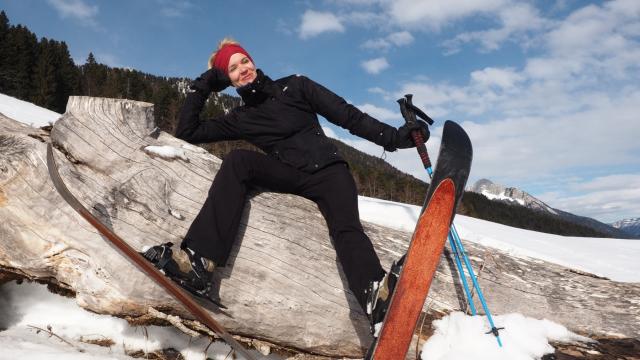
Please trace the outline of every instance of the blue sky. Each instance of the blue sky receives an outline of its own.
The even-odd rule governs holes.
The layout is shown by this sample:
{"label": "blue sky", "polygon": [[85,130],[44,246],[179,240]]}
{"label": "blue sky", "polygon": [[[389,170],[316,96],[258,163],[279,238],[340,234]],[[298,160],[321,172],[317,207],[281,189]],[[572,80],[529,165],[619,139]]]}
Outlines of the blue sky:
{"label": "blue sky", "polygon": [[[38,35],[67,42],[73,59],[82,64],[91,50],[99,61],[112,66],[128,67],[157,75],[195,77],[205,69],[207,58],[221,37],[231,35],[242,43],[262,70],[273,78],[299,72],[324,85],[375,117],[397,127],[401,122],[395,100],[408,92],[437,122],[428,148],[435,158],[443,120],[452,118],[466,127],[474,144],[475,154],[470,183],[482,177],[527,191],[555,207],[608,222],[640,215],[640,106],[640,2],[636,0],[595,1],[435,0],[214,1],[160,0],[111,1],[81,0],[0,0],[0,8],[6,11],[12,24],[24,24]],[[402,170],[427,180],[413,149],[386,154],[387,160]],[[381,156],[382,149],[324,121],[327,133],[373,155]]]}

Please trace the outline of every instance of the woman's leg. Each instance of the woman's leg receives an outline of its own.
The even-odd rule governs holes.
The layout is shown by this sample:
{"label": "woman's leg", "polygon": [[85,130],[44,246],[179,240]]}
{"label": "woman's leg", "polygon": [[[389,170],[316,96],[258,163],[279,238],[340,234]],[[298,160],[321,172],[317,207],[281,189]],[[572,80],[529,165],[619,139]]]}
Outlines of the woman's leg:
{"label": "woman's leg", "polygon": [[302,195],[316,202],[327,222],[337,255],[350,288],[365,311],[367,298],[365,292],[369,286],[370,282],[380,280],[385,274],[377,255],[370,240],[364,232],[359,218],[357,192],[354,180],[346,164],[335,164],[312,175],[304,184],[302,190]]}
{"label": "woman's leg", "polygon": [[261,153],[245,150],[236,150],[229,153],[225,158],[220,169],[216,175],[203,206],[191,225],[182,243],[183,248],[188,247],[202,257],[213,260],[217,266],[225,266],[232,247],[236,239],[239,226],[245,203],[247,191],[253,186],[263,186],[275,191],[293,192],[299,181],[308,175],[279,161]]}

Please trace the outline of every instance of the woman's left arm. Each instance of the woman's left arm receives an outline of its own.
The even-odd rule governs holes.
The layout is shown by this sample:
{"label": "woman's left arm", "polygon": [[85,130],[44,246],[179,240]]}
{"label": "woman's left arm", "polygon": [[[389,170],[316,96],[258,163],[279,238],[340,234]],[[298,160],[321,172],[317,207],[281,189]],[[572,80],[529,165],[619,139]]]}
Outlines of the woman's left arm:
{"label": "woman's left arm", "polygon": [[315,112],[321,115],[331,122],[348,130],[353,134],[373,142],[384,147],[388,151],[393,151],[397,150],[396,141],[398,130],[395,128],[380,121],[361,111],[354,106],[348,103],[342,98],[323,86],[304,76],[298,76],[301,85],[303,93],[307,101]]}

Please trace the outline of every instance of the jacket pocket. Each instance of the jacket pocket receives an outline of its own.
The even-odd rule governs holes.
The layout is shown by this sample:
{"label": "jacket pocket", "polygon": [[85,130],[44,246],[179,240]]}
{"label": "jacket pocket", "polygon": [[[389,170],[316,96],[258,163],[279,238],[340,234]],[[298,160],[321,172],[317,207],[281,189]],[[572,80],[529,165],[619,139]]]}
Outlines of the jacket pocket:
{"label": "jacket pocket", "polygon": [[310,156],[308,148],[310,144],[304,140],[303,134],[297,134],[280,143],[276,148],[275,151],[277,158],[284,163],[299,169],[303,169],[308,165],[310,160],[309,157]]}
{"label": "jacket pocket", "polygon": [[292,166],[298,169],[304,168],[308,165],[309,161],[307,153],[296,148],[286,148],[281,150],[280,155],[280,159],[282,162]]}

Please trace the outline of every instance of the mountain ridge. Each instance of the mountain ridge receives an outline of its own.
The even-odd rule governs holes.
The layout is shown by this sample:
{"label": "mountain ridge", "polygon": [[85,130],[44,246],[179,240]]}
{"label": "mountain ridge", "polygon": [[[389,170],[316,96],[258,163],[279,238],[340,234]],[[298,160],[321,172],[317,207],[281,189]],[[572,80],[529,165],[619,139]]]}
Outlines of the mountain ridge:
{"label": "mountain ridge", "polygon": [[640,238],[640,217],[635,218],[628,218],[616,221],[610,224],[613,227],[630,234],[636,237]]}
{"label": "mountain ridge", "polygon": [[469,191],[482,195],[491,200],[498,201],[527,208],[539,212],[546,213],[564,220],[577,224],[588,227],[613,237],[627,238],[636,237],[640,237],[640,219],[638,219],[637,228],[638,233],[634,234],[623,230],[609,224],[604,223],[589,217],[577,215],[566,211],[554,208],[524,191],[514,187],[507,187],[493,182],[487,179],[480,179],[469,187]]}

